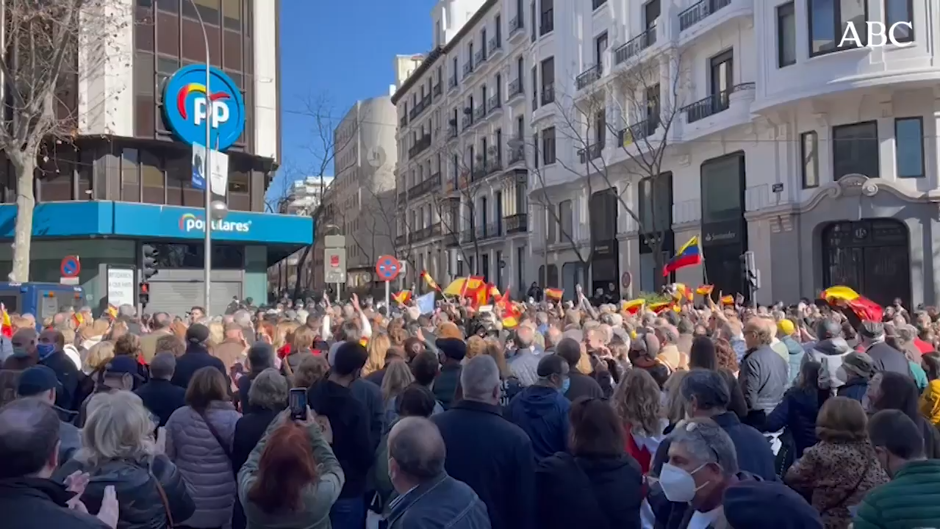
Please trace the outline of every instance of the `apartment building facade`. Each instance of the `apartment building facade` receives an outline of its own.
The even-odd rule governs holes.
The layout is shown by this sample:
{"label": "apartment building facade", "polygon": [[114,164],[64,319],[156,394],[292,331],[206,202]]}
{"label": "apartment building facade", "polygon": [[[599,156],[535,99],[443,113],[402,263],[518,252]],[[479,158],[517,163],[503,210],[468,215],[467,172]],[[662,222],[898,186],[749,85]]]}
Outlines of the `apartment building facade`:
{"label": "apartment building facade", "polygon": [[[525,204],[527,243],[520,257],[507,260],[523,283],[535,280],[573,292],[576,283],[603,288],[613,282],[625,298],[658,288],[661,263],[693,236],[700,237],[706,265],[679,271],[669,279],[691,284],[710,283],[725,292],[744,292],[740,255],[753,250],[762,278],[759,303],[813,296],[830,284],[849,284],[884,304],[899,296],[907,304],[936,303],[940,282],[930,265],[938,240],[940,92],[933,87],[940,76],[932,43],[940,31],[940,18],[931,4],[906,0],[648,0],[587,0],[561,3],[556,0],[509,1],[482,5],[510,23],[502,32],[509,56],[521,47],[524,119],[517,137],[507,84],[501,121],[503,153],[520,144],[528,199]],[[427,69],[458,85],[444,91],[439,109],[474,103],[470,117],[458,108],[457,157],[440,161],[431,175],[442,174],[441,196],[456,196],[446,188],[447,176],[481,171],[477,163],[482,137],[495,132],[487,111],[478,130],[474,120],[482,94],[476,74],[494,75],[466,60],[479,52],[479,20],[473,27],[457,34],[463,41],[442,46]],[[898,33],[901,46],[870,47],[865,22],[910,22],[912,30]],[[400,119],[417,81],[396,93]],[[840,42],[849,23],[860,30],[863,42]],[[430,237],[428,247],[463,247],[461,237],[440,243]],[[400,164],[399,190],[408,188],[409,168]],[[516,26],[523,28],[521,44],[511,43]],[[461,199],[457,219],[465,218],[468,200]],[[513,83],[513,65],[501,81]]]}

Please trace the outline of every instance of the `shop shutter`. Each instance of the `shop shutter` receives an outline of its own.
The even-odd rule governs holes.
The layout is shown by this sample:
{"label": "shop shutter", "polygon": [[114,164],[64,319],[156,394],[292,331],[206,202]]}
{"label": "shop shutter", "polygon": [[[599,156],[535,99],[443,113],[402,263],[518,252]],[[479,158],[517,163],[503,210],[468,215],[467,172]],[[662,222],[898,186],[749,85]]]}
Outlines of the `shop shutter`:
{"label": "shop shutter", "polygon": [[[158,312],[165,312],[171,315],[184,317],[193,306],[202,306],[204,302],[204,296],[203,281],[157,281],[150,283],[150,302],[144,311],[150,314]],[[241,282],[225,282],[213,281],[211,292],[211,306],[207,308],[210,315],[222,315],[235,296],[241,298]]]}

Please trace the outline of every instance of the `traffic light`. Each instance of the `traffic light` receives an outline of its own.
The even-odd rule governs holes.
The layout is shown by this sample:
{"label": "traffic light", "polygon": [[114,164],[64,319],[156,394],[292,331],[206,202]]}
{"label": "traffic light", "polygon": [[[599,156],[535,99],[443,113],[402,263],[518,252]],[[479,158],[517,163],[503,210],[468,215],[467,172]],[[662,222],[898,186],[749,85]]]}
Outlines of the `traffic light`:
{"label": "traffic light", "polygon": [[149,283],[140,283],[139,286],[138,298],[139,302],[143,307],[149,304]]}
{"label": "traffic light", "polygon": [[761,287],[760,282],[760,272],[757,268],[753,251],[747,251],[740,256],[741,265],[742,281],[751,295]]}
{"label": "traffic light", "polygon": [[142,261],[141,265],[142,273],[142,283],[148,282],[157,272],[157,259],[159,255],[157,248],[151,244],[144,244],[142,247]]}

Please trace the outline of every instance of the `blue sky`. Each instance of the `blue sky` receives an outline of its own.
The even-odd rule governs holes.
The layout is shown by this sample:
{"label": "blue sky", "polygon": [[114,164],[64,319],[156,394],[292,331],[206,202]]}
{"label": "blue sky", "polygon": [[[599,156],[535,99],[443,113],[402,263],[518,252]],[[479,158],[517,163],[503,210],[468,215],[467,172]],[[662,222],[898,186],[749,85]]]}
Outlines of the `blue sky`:
{"label": "blue sky", "polygon": [[[334,125],[355,101],[385,94],[394,82],[393,59],[396,54],[409,54],[429,51],[432,40],[432,27],[430,13],[436,0],[281,0],[281,81],[282,167],[269,192],[272,196],[280,195],[288,181],[305,175],[317,173],[323,155],[317,131],[317,119],[309,114],[316,108],[315,101],[325,99],[329,101],[328,118]],[[332,167],[325,174],[332,175]]]}

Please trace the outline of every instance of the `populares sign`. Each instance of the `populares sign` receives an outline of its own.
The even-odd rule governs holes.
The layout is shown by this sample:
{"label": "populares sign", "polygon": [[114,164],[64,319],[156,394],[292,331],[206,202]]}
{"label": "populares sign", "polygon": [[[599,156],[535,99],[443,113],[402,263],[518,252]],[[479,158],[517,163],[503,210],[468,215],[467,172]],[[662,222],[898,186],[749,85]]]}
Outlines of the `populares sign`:
{"label": "populares sign", "polygon": [[[213,220],[211,223],[211,228],[213,232],[233,233],[249,233],[252,221],[244,222],[235,222],[223,220]],[[205,220],[191,213],[188,213],[181,216],[179,223],[179,229],[186,233],[194,231],[201,232],[205,232]]]}
{"label": "populares sign", "polygon": [[164,116],[167,126],[180,140],[190,144],[204,145],[206,141],[206,127],[210,127],[210,148],[220,151],[228,149],[239,139],[245,129],[245,104],[240,89],[228,75],[213,66],[209,68],[209,82],[207,88],[206,69],[205,65],[190,65],[179,70],[167,81],[164,93]]}

